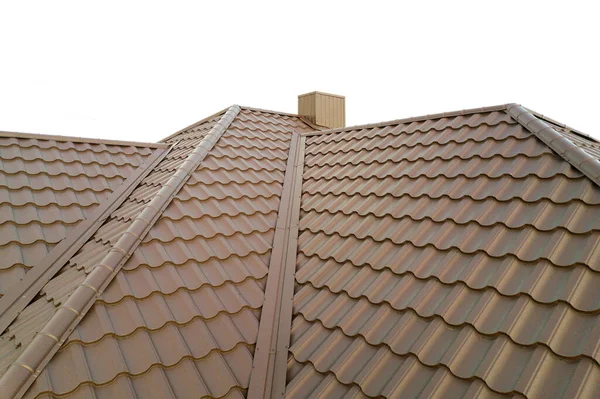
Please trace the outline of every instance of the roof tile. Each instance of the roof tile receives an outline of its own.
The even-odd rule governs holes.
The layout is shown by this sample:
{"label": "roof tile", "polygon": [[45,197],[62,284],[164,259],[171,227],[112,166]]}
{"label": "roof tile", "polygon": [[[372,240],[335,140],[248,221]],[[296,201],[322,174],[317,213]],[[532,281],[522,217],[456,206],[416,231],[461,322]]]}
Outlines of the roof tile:
{"label": "roof tile", "polygon": [[[418,397],[453,392],[462,397],[509,395],[539,397],[577,397],[596,384],[600,374],[598,305],[598,296],[591,291],[598,277],[600,221],[597,217],[599,188],[503,111],[352,128],[307,137],[292,336],[288,374],[289,397],[320,397],[330,385],[333,393],[391,397]],[[573,392],[573,378],[582,390]]]}

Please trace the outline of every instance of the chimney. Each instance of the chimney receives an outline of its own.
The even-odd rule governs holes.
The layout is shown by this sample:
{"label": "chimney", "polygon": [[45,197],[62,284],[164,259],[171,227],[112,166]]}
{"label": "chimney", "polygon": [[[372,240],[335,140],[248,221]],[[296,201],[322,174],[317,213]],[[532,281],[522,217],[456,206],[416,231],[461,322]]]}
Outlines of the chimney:
{"label": "chimney", "polygon": [[306,118],[313,123],[329,128],[340,128],[345,126],[345,97],[343,96],[314,91],[309,93],[303,94],[298,96],[298,114]]}

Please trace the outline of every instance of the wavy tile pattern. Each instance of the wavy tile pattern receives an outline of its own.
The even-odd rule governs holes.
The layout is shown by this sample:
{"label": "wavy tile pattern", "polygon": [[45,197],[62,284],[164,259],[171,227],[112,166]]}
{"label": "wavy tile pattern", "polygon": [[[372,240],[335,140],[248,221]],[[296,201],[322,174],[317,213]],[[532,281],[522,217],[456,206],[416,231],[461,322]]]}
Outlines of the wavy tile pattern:
{"label": "wavy tile pattern", "polygon": [[287,398],[347,398],[513,397],[592,398],[600,385],[600,228],[600,189],[501,110],[357,129],[307,137],[291,342],[288,369]]}
{"label": "wavy tile pattern", "polygon": [[91,143],[65,140],[27,137],[3,135],[0,139],[0,258],[4,259],[0,267],[0,297],[13,286],[80,222],[91,215],[92,211],[126,179],[156,149],[150,146]]}
{"label": "wavy tile pattern", "polygon": [[[244,397],[249,382],[273,238],[292,130],[301,132],[313,130],[298,118],[243,109],[173,200],[117,275],[28,391],[26,397],[62,396],[101,397]],[[71,261],[70,268],[45,287],[43,300],[54,305],[63,301],[60,279],[71,280],[76,276],[69,270],[78,270],[78,276],[88,272],[172,173],[219,118],[191,128],[172,138],[170,142],[181,140],[173,150],[154,170]],[[66,376],[65,368],[73,372]]]}
{"label": "wavy tile pattern", "polygon": [[600,160],[600,145],[597,141],[590,137],[583,136],[576,133],[563,127],[557,126],[551,123],[554,129],[567,138],[576,145],[583,149],[583,150],[596,159]]}

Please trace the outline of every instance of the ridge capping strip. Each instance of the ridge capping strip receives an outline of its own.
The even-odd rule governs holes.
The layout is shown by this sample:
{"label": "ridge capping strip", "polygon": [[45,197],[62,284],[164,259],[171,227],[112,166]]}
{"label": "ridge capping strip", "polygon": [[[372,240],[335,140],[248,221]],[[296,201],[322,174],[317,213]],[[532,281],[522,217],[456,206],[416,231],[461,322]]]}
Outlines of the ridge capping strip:
{"label": "ridge capping strip", "polygon": [[600,162],[558,132],[549,124],[522,106],[517,104],[511,104],[507,106],[506,112],[521,125],[554,151],[566,161],[582,173],[598,186],[600,186]]}
{"label": "ridge capping strip", "polygon": [[[177,193],[208,154],[241,110],[238,106],[231,106],[170,178],[167,182],[154,196],[150,202],[153,206],[146,206],[119,238],[117,242],[98,264],[106,265],[110,268],[95,267],[86,277],[82,283],[97,288],[96,292],[80,284],[67,300],[41,329],[59,338],[58,343],[44,334],[37,334],[14,362],[10,364],[7,370],[0,379],[0,399],[10,398],[17,399],[22,397],[44,368],[85,315],[132,254]],[[16,367],[20,364],[26,365],[36,371],[32,373],[22,367]],[[135,236],[125,232],[133,232]],[[111,273],[108,268],[114,269]]]}
{"label": "ridge capping strip", "polygon": [[61,241],[31,270],[25,274],[24,278],[0,299],[0,334],[3,333],[41,289],[92,236],[104,222],[125,201],[138,185],[154,168],[157,164],[161,162],[173,147],[155,151],[146,163],[139,166],[130,177],[125,180],[106,200],[102,202],[89,218],[82,221]]}
{"label": "ridge capping strip", "polygon": [[265,296],[248,392],[248,399],[283,398],[285,394],[286,382],[286,367],[291,331],[294,280],[297,251],[298,227],[300,211],[305,142],[306,138],[294,131],[292,137],[284,181],[266,287]]}

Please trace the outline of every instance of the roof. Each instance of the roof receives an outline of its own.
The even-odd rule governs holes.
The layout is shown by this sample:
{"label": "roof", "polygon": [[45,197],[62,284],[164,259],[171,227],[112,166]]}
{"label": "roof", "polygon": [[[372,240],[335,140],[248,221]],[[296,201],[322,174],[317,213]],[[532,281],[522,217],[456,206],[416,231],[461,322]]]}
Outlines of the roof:
{"label": "roof", "polygon": [[600,216],[600,145],[589,137],[520,106],[512,104],[332,130],[318,130],[296,115],[233,106],[164,139],[164,147],[113,200],[79,240],[66,234],[67,246],[52,262],[41,260],[45,272],[31,284],[16,283],[17,292],[30,298],[26,303],[15,301],[0,317],[7,325],[0,339],[0,397],[255,397],[317,398],[322,397],[590,397],[600,383]]}
{"label": "roof", "polygon": [[154,144],[90,140],[77,138],[4,132],[0,132],[0,256],[3,260],[0,270],[0,298],[66,236],[68,231],[85,219],[90,218],[101,202],[105,200],[155,152],[159,151],[165,146]]}

